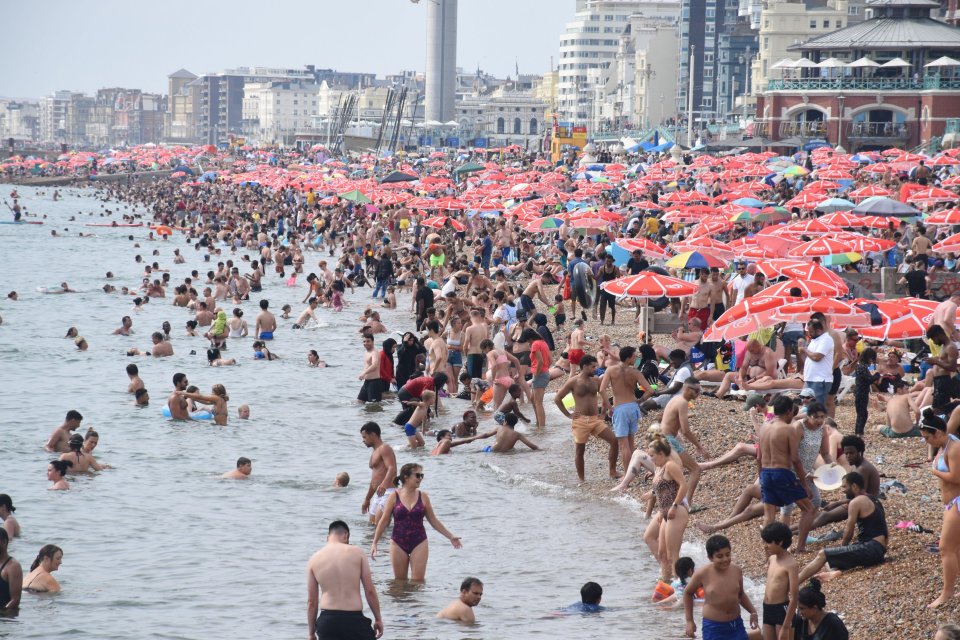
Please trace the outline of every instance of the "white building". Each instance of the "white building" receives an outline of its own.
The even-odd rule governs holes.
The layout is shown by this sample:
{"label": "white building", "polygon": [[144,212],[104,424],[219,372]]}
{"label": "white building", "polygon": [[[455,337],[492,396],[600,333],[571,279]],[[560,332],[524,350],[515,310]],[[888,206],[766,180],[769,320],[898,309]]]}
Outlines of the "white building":
{"label": "white building", "polygon": [[632,109],[632,122],[636,128],[644,129],[655,127],[677,116],[676,103],[674,98],[677,70],[679,66],[679,35],[678,24],[643,19],[631,25],[631,31],[635,49],[633,66],[634,74]]}
{"label": "white building", "polygon": [[313,117],[319,114],[319,96],[320,86],[311,82],[281,82],[245,83],[242,110],[243,129],[246,136],[263,144],[292,144],[296,131],[311,127]]}
{"label": "white building", "polygon": [[467,145],[477,138],[487,138],[491,147],[515,144],[531,149],[537,148],[543,138],[545,129],[549,126],[546,117],[549,108],[547,103],[530,92],[518,92],[501,88],[488,95],[478,95],[462,99],[456,105],[457,137],[460,145]]}
{"label": "white building", "polygon": [[[679,0],[577,0],[575,18],[567,24],[565,32],[561,36],[557,98],[559,115],[564,119],[590,123],[595,129],[602,121],[621,118],[635,110],[632,104],[633,98],[608,100],[612,93],[622,97],[624,86],[633,80],[624,81],[629,75],[635,60],[626,60],[621,45],[621,37],[627,29],[632,15],[647,20],[662,20],[675,23],[679,16]],[[617,63],[619,55],[623,68],[619,70],[613,68]]]}
{"label": "white building", "polygon": [[39,113],[39,103],[10,100],[0,100],[0,138],[5,146],[9,137],[21,141],[33,141],[37,136]]}

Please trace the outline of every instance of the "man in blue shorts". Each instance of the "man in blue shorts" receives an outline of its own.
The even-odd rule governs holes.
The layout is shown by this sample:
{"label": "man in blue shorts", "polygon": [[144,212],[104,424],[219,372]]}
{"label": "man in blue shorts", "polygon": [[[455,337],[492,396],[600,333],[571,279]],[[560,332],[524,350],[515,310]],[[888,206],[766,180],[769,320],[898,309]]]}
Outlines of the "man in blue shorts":
{"label": "man in blue shorts", "polygon": [[796,414],[795,404],[791,398],[781,395],[773,402],[774,420],[761,431],[759,446],[761,500],[764,506],[764,526],[773,522],[780,507],[795,503],[802,511],[799,524],[797,551],[804,552],[807,536],[816,514],[808,489],[799,479],[806,475],[799,456],[799,446],[802,434],[793,421]]}
{"label": "man in blue shorts", "polygon": [[[641,400],[649,398],[653,393],[649,383],[641,372],[632,365],[636,354],[636,349],[631,346],[620,348],[619,354],[620,362],[607,368],[602,377],[599,390],[605,412],[611,413],[614,434],[617,439],[620,456],[625,473],[628,468],[634,448],[634,437],[637,432],[639,421],[643,415],[634,391],[638,386],[645,392]],[[607,391],[609,387],[613,397],[613,408],[610,412]]]}

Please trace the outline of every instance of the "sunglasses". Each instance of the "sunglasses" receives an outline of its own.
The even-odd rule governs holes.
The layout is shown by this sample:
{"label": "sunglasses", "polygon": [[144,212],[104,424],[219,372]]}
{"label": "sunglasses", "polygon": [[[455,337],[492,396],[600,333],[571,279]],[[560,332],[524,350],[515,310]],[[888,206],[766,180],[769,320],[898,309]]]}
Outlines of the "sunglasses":
{"label": "sunglasses", "polygon": [[416,478],[422,480],[425,476],[425,474],[423,473],[416,473],[414,474]]}

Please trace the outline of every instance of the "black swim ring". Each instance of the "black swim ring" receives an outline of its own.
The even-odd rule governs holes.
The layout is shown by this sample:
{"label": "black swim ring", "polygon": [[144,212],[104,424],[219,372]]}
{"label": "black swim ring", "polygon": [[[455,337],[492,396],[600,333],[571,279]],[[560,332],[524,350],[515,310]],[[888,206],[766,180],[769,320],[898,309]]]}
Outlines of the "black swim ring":
{"label": "black swim ring", "polygon": [[597,284],[590,266],[586,263],[578,263],[574,267],[571,279],[571,294],[584,309],[589,309],[594,303],[597,297]]}

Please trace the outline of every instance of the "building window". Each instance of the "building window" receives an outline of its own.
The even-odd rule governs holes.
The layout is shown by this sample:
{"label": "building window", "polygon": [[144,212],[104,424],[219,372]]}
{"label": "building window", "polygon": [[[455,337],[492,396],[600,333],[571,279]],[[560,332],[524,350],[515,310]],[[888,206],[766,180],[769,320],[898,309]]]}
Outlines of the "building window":
{"label": "building window", "polygon": [[497,119],[496,128],[496,132],[499,134],[503,134],[505,131],[505,123],[504,118],[501,117]]}
{"label": "building window", "polygon": [[810,20],[809,24],[809,28],[812,29],[816,29],[817,25],[817,21],[815,20]]}
{"label": "building window", "polygon": [[714,18],[716,14],[715,9],[714,7],[709,7],[705,9],[705,17],[708,18]]}
{"label": "building window", "polygon": [[763,46],[764,50],[768,50],[769,48],[769,37],[764,37],[763,40]]}
{"label": "building window", "polygon": [[520,118],[515,118],[514,122],[513,131],[514,134],[521,134],[522,132],[522,126]]}
{"label": "building window", "polygon": [[828,29],[829,29],[830,25],[830,21],[829,19],[825,19],[824,21],[823,19],[823,28]]}
{"label": "building window", "polygon": [[836,20],[835,24],[835,28],[838,29],[842,28],[842,21],[840,20]]}
{"label": "building window", "polygon": [[532,118],[529,122],[529,133],[532,135],[538,135],[538,122],[536,118]]}
{"label": "building window", "polygon": [[859,15],[860,9],[860,7],[851,5],[852,6],[848,6],[848,15]]}
{"label": "building window", "polygon": [[712,78],[714,73],[714,72],[713,68],[705,68],[703,71],[703,77],[706,78]]}

